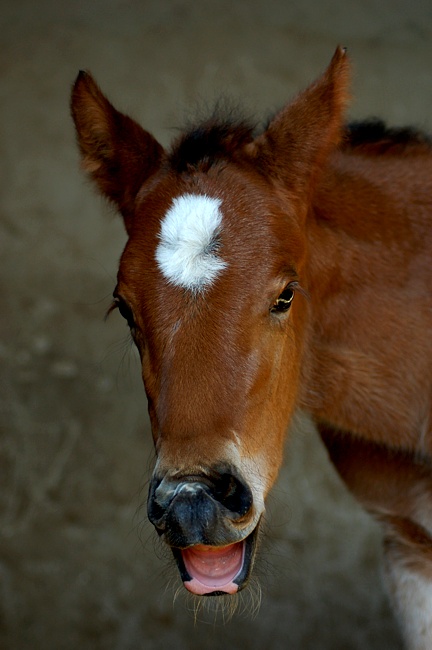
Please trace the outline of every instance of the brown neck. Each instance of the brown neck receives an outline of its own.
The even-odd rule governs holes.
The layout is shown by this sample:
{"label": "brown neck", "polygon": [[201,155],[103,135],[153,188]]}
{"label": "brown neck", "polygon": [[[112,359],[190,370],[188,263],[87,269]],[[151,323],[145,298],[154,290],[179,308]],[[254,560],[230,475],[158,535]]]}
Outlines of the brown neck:
{"label": "brown neck", "polygon": [[[374,170],[370,160],[362,160],[353,155],[338,154],[315,195],[309,222],[309,266],[308,289],[311,295],[309,331],[304,360],[300,404],[317,419],[362,437],[380,442],[391,440],[396,447],[413,448],[417,443],[414,434],[428,415],[424,404],[419,403],[421,368],[401,352],[405,349],[421,356],[421,343],[411,339],[406,314],[401,307],[413,300],[411,288],[404,272],[418,258],[419,238],[405,216],[404,205],[397,210],[386,189],[399,180],[396,167],[387,171],[388,177],[376,183],[377,166]],[[410,379],[409,388],[401,380],[407,373]]]}

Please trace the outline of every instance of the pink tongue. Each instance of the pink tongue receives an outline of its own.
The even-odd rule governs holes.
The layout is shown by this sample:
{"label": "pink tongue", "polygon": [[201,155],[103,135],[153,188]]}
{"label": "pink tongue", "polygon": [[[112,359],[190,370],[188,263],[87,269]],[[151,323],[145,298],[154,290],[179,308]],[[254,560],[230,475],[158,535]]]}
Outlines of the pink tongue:
{"label": "pink tongue", "polygon": [[221,591],[232,594],[238,590],[238,585],[233,582],[243,566],[244,554],[244,541],[224,547],[216,547],[201,545],[190,547],[182,551],[183,560],[187,571],[192,579],[184,583],[185,587],[194,594],[201,595],[211,593],[215,591]]}

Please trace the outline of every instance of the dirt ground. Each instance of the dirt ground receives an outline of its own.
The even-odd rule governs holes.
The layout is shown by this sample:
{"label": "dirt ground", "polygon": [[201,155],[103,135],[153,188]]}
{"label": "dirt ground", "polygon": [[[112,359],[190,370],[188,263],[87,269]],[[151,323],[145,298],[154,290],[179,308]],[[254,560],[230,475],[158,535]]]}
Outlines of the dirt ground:
{"label": "dirt ground", "polygon": [[348,46],[353,64],[353,100],[350,117],[382,116],[394,124],[412,124],[432,130],[432,5],[430,0],[79,0],[0,0],[0,74],[0,296],[0,649],[5,650],[183,650],[242,649],[261,650],[396,650],[402,647],[380,578],[380,531],[351,499],[335,475],[311,426],[302,418],[292,434],[282,474],[269,502],[266,538],[258,571],[263,603],[254,618],[248,612],[256,606],[256,596],[245,597],[244,610],[224,625],[214,612],[194,614],[191,603],[181,595],[172,603],[180,582],[168,556],[159,547],[145,514],[146,489],[153,453],[137,359],[120,318],[114,314],[106,324],[103,319],[115,282],[116,264],[126,238],[121,225],[81,176],[68,107],[70,87],[80,67],[89,69],[119,108],[130,112],[165,144],[197,103],[211,102],[221,94],[232,96],[254,115],[265,117],[323,70],[338,43]]}

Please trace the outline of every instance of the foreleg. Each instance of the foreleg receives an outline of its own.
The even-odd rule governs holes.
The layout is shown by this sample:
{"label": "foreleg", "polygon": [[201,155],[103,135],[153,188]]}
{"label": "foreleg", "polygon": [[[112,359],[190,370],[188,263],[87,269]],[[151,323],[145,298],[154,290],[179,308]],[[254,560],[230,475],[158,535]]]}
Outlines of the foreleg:
{"label": "foreleg", "polygon": [[389,592],[408,650],[432,650],[432,469],[427,459],[417,459],[408,454],[354,438],[322,425],[319,430],[334,465],[352,493],[373,516],[384,526],[384,541],[385,572]]}

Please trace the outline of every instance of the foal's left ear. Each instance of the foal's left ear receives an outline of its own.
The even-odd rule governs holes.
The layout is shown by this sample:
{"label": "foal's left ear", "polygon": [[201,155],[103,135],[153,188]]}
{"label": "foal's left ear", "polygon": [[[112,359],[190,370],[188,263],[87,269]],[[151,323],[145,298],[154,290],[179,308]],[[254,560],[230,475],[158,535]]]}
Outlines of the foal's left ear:
{"label": "foal's left ear", "polygon": [[133,216],[135,198],[143,183],[159,169],[164,153],[162,146],[147,132],[133,120],[115,109],[101,91],[89,73],[80,72],[72,90],[71,107],[84,169],[96,183],[100,191],[118,207],[124,218],[126,229],[130,228]]}
{"label": "foal's left ear", "polygon": [[344,111],[348,98],[349,66],[345,49],[338,47],[327,69],[322,76],[298,96],[275,116],[264,133],[257,138],[252,145],[250,153],[255,156],[259,167],[271,177],[279,180],[298,196],[302,198],[305,192],[310,192],[313,182],[318,175],[331,149],[335,147],[340,140],[343,122]]}

